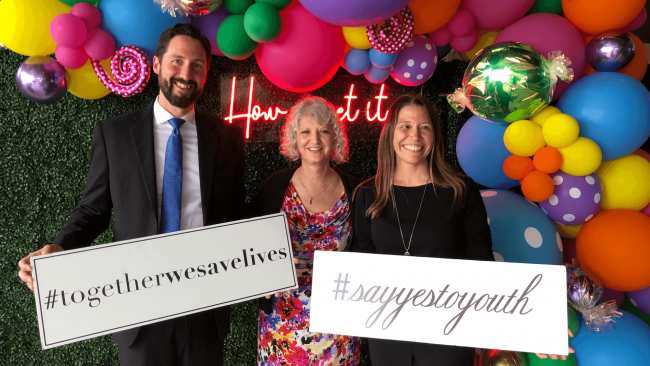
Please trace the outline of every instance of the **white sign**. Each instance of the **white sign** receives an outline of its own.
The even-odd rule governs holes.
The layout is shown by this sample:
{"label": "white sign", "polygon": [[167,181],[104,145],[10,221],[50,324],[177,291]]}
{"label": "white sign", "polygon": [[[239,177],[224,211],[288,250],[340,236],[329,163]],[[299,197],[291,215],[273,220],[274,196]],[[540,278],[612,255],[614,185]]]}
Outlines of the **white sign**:
{"label": "white sign", "polygon": [[35,297],[42,349],[46,349],[103,335],[261,297],[265,295],[298,287],[290,238],[285,215],[280,213],[262,217],[172,233],[61,252],[32,258]]}
{"label": "white sign", "polygon": [[459,346],[564,355],[568,354],[566,275],[564,266],[459,260],[355,253],[315,251],[311,304],[310,331],[315,332]]}

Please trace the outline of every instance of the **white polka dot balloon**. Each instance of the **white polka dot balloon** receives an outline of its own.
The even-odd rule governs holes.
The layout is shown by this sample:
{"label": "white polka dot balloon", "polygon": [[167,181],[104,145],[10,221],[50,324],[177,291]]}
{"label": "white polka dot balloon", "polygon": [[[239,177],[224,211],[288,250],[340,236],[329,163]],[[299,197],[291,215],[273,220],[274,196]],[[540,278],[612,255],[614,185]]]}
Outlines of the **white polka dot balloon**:
{"label": "white polka dot balloon", "polygon": [[549,175],[553,178],[555,187],[553,193],[548,199],[539,203],[540,205],[552,220],[561,224],[570,226],[582,224],[591,219],[599,209],[602,195],[602,186],[596,172],[586,176],[575,176],[559,171]]}
{"label": "white polka dot balloon", "polygon": [[406,86],[416,86],[422,84],[432,76],[436,69],[438,57],[436,49],[431,40],[421,35],[414,35],[411,41],[407,45],[407,47],[400,51],[395,62],[392,66],[391,76],[399,83]]}

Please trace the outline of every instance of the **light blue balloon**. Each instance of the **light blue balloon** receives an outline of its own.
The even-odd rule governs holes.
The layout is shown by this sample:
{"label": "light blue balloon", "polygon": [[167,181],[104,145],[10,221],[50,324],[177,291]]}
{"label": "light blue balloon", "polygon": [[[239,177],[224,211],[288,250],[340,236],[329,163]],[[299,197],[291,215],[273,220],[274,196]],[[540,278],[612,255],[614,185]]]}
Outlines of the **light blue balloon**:
{"label": "light blue balloon", "polygon": [[152,64],[155,53],[159,37],[167,29],[172,27],[178,23],[191,23],[191,17],[173,17],[167,13],[162,13],[161,6],[150,0],[101,0],[98,5],[102,18],[101,28],[112,35],[116,43],[116,47],[119,48],[127,45],[140,47],[145,51]]}
{"label": "light blue balloon", "polygon": [[588,138],[597,143],[603,152],[603,161],[614,160],[632,153],[641,146],[650,136],[650,93],[646,87],[635,79],[624,74],[613,72],[599,72],[585,77],[572,84],[559,99],[557,106],[563,113],[570,115],[577,120],[580,127],[580,136]]}
{"label": "light blue balloon", "polygon": [[382,69],[388,68],[394,64],[397,58],[398,53],[383,53],[373,48],[369,48],[369,58],[371,63],[376,67]]}
{"label": "light blue balloon", "polygon": [[485,190],[480,192],[487,211],[489,224],[492,235],[492,244],[495,257],[498,261],[525,263],[559,265],[563,264],[563,257],[561,249],[561,238],[552,222],[548,217],[537,205],[518,194],[504,190]]}
{"label": "light blue balloon", "polygon": [[599,366],[624,365],[650,365],[650,326],[634,315],[626,311],[619,309],[623,316],[615,319],[614,329],[612,331],[588,333],[585,326],[581,325],[579,332],[568,342],[575,350],[575,355],[578,365]]}
{"label": "light blue balloon", "polygon": [[390,69],[381,69],[370,65],[364,73],[364,75],[369,82],[376,84],[383,83],[387,79],[390,74]]}
{"label": "light blue balloon", "polygon": [[370,63],[368,50],[365,50],[353,48],[354,49],[349,50],[344,59],[344,68],[351,74],[355,75],[359,75],[363,73],[369,67]]}
{"label": "light blue balloon", "polygon": [[472,178],[476,182],[486,187],[504,189],[514,187],[519,185],[518,181],[508,178],[503,171],[503,164],[505,159],[512,154],[507,150],[503,141],[503,136],[507,126],[492,123],[484,120],[476,116],[472,116],[463,126],[457,138],[456,151],[459,162],[464,172]]}

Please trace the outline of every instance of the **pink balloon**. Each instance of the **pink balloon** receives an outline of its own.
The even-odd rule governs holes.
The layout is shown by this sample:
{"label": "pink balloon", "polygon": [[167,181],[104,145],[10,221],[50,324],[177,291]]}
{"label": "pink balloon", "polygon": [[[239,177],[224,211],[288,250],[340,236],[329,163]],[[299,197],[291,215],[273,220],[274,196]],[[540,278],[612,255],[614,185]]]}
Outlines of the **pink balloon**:
{"label": "pink balloon", "polygon": [[650,204],[648,205],[643,209],[640,212],[650,217]]}
{"label": "pink balloon", "polygon": [[470,33],[474,28],[475,23],[475,19],[472,13],[465,9],[459,9],[454,16],[449,22],[447,26],[450,32],[456,36],[464,36]]}
{"label": "pink balloon", "polygon": [[453,34],[452,34],[447,26],[443,26],[443,27],[430,34],[429,35],[430,40],[437,46],[443,46],[449,44],[453,36]]}
{"label": "pink balloon", "polygon": [[618,291],[609,289],[607,288],[603,288],[603,301],[615,300],[618,307],[620,307],[622,304],[624,300],[625,296],[625,292]]}
{"label": "pink balloon", "polygon": [[86,63],[88,59],[88,55],[85,53],[83,45],[75,48],[66,47],[66,46],[57,45],[55,52],[55,56],[58,62],[63,66],[69,69],[77,69],[82,67]]}
{"label": "pink balloon", "polygon": [[112,36],[106,31],[99,29],[95,29],[90,31],[89,31],[84,44],[85,53],[92,59],[99,60],[103,60],[111,57],[115,51],[115,42]]}
{"label": "pink balloon", "polygon": [[475,46],[478,41],[478,35],[476,31],[472,28],[471,32],[464,36],[454,36],[450,42],[451,47],[458,52],[466,52],[470,50]]}
{"label": "pink balloon", "polygon": [[85,25],[88,30],[96,29],[100,26],[101,22],[101,14],[99,10],[94,6],[87,3],[82,2],[74,5],[71,10],[70,14],[74,15],[78,17],[83,21]]}
{"label": "pink balloon", "polygon": [[309,12],[299,3],[280,12],[282,18],[283,26],[281,33],[274,41],[260,44],[255,51],[255,55],[260,68],[264,74],[272,83],[286,90],[298,92],[304,92],[313,90],[323,85],[333,77],[341,63],[344,51],[342,33],[333,26],[317,18]]}
{"label": "pink balloon", "polygon": [[642,9],[635,19],[622,29],[624,32],[633,31],[641,27],[645,22],[647,18],[647,11],[644,7]]}
{"label": "pink balloon", "polygon": [[533,4],[535,0],[463,0],[462,7],[472,12],[476,20],[476,23],[480,29],[489,30],[501,29],[511,24],[526,14]]}
{"label": "pink balloon", "polygon": [[[509,41],[524,43],[532,47],[545,56],[550,52],[559,50],[571,60],[574,73],[573,83],[582,75],[585,62],[585,46],[579,32],[569,21],[558,15],[543,13],[534,14],[528,15],[502,30],[495,39],[494,43]],[[571,84],[560,80],[559,79],[552,99],[557,100]]]}
{"label": "pink balloon", "polygon": [[79,17],[71,14],[60,14],[55,17],[50,24],[50,33],[54,41],[59,45],[74,48],[83,44],[86,37],[87,31],[85,24]]}

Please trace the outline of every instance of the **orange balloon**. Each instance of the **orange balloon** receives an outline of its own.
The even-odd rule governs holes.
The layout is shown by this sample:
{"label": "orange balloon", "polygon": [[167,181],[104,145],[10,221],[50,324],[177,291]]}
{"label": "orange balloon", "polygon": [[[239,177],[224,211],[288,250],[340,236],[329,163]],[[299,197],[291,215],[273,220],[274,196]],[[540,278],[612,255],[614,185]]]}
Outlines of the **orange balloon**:
{"label": "orange balloon", "polygon": [[515,155],[511,155],[504,161],[503,168],[505,175],[511,179],[518,180],[522,179],[529,173],[533,170],[533,161],[528,157],[524,157]]}
{"label": "orange balloon", "polygon": [[562,5],[564,16],[579,29],[585,33],[592,34],[596,34],[608,30],[613,30],[622,28],[635,19],[644,6],[646,0],[563,0]]}
{"label": "orange balloon", "polygon": [[553,173],[560,169],[563,161],[561,153],[554,147],[547,146],[539,149],[535,154],[533,160],[535,169],[541,172],[549,174]]}
{"label": "orange balloon", "polygon": [[441,28],[451,20],[460,6],[461,0],[413,0],[406,6],[411,10],[414,21],[414,34],[420,34],[431,33]]}
{"label": "orange balloon", "polygon": [[544,201],[550,197],[554,190],[554,184],[552,179],[549,175],[536,170],[533,170],[524,177],[521,181],[521,189],[525,197],[532,201],[537,202]]}
{"label": "orange balloon", "polygon": [[[648,65],[648,57],[643,42],[635,35],[628,32],[628,33],[633,39],[635,47],[635,55],[631,62],[623,68],[615,72],[617,72],[625,74],[634,78],[640,81],[642,80],[646,72]],[[598,72],[587,63],[586,62],[582,76],[582,77]],[[593,36],[589,38],[590,40]]]}
{"label": "orange balloon", "polygon": [[632,153],[639,156],[640,156],[649,161],[650,161],[650,153],[647,152],[643,150],[639,149],[638,149]]}
{"label": "orange balloon", "polygon": [[577,237],[576,248],[577,256],[581,266],[594,273],[603,280],[605,287],[619,291],[636,291],[650,286],[650,269],[648,265],[650,261],[650,217],[636,211],[623,209],[612,209],[602,211],[583,225]]}

